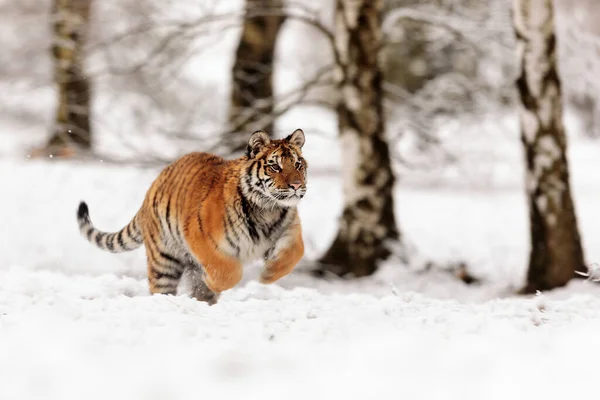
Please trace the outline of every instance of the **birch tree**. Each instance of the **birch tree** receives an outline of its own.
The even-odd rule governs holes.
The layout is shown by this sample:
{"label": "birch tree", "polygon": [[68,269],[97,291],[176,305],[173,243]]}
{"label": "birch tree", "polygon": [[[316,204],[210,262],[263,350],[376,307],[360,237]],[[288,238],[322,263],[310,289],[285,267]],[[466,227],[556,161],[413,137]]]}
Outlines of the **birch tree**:
{"label": "birch tree", "polygon": [[561,86],[557,68],[553,5],[551,0],[514,0],[513,17],[521,68],[517,83],[520,101],[521,137],[525,152],[527,173],[526,184],[530,221],[531,249],[526,286],[522,289],[522,293],[532,293],[538,290],[546,290],[565,285],[574,275],[576,271],[584,271],[584,259],[570,187],[568,165],[566,155],[566,137],[562,119]]}
{"label": "birch tree", "polygon": [[388,257],[391,253],[388,242],[398,240],[400,235],[395,222],[393,200],[394,174],[391,167],[389,150],[385,137],[382,82],[382,74],[378,59],[378,54],[382,44],[381,20],[382,0],[336,0],[334,43],[337,64],[336,79],[340,99],[337,106],[338,126],[345,164],[343,173],[344,197],[344,210],[339,222],[339,230],[333,243],[321,260],[322,269],[341,276],[350,273],[357,277],[369,275],[375,271],[379,261]]}
{"label": "birch tree", "polygon": [[55,72],[55,82],[57,97],[56,115],[52,135],[47,145],[47,150],[51,153],[62,153],[69,152],[75,148],[90,149],[92,142],[92,135],[90,123],[90,84],[85,74],[83,66],[83,50],[89,22],[91,4],[91,0],[54,0],[52,14],[54,42],[52,50]]}
{"label": "birch tree", "polygon": [[272,114],[274,105],[272,80],[274,56],[278,34],[285,19],[282,8],[282,0],[246,0],[246,15],[244,19],[240,39],[236,51],[232,74],[232,84],[231,101],[229,117],[232,132],[230,140],[231,150],[238,151],[246,148],[248,131],[264,130],[270,134],[273,130],[273,121]]}

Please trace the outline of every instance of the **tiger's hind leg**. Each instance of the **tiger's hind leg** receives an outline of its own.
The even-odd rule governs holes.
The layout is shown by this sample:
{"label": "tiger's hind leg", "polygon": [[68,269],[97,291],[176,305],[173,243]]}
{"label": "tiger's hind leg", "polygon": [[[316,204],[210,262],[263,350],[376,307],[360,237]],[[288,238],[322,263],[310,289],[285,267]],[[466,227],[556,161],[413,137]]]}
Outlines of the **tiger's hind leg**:
{"label": "tiger's hind leg", "polygon": [[217,303],[220,294],[214,292],[205,284],[205,273],[202,267],[194,258],[190,253],[186,257],[186,268],[188,271],[192,287],[191,296],[199,301],[207,302],[209,305],[213,305]]}
{"label": "tiger's hind leg", "polygon": [[175,295],[184,270],[184,265],[176,256],[172,255],[165,251],[148,251],[148,276],[150,291],[153,294],[168,294]]}
{"label": "tiger's hind leg", "polygon": [[208,303],[209,305],[213,305],[217,303],[219,298],[219,294],[212,291],[206,284],[204,280],[204,274],[201,270],[200,272],[194,272],[192,280],[192,284],[193,286],[191,296],[195,298],[199,301],[203,301]]}

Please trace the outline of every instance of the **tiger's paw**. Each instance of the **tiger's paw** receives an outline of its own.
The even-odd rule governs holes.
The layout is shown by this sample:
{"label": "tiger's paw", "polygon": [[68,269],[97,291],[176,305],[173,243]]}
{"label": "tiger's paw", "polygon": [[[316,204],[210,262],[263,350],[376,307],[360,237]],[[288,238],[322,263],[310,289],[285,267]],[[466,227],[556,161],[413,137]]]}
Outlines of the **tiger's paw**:
{"label": "tiger's paw", "polygon": [[261,272],[261,273],[259,277],[259,282],[263,284],[270,284],[276,281],[278,278],[273,272],[266,269]]}
{"label": "tiger's paw", "polygon": [[212,306],[217,303],[221,293],[216,293],[209,289],[203,281],[201,283],[196,285],[192,293],[192,297],[199,301],[205,302]]}

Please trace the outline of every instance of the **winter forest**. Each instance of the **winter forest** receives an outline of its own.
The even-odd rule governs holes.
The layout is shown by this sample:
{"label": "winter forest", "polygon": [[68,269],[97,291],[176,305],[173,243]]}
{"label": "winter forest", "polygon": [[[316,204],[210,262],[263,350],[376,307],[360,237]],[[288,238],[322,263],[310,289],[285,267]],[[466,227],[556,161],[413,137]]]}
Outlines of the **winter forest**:
{"label": "winter forest", "polygon": [[[0,0],[0,399],[196,399],[208,396],[229,399],[532,399],[591,398],[598,388],[593,374],[600,352],[594,344],[600,330],[600,21],[599,0]],[[171,163],[194,151],[212,154],[204,159],[221,175],[208,175],[189,163],[169,171]],[[248,193],[267,193],[280,182],[297,206],[275,197],[268,207],[255,203]],[[302,153],[286,169],[285,156],[267,160],[267,149],[279,140]],[[219,156],[243,166],[235,179]],[[278,212],[279,218],[267,231],[256,225]],[[223,175],[235,184],[231,194],[219,186]],[[166,182],[153,193],[153,183],[162,172]],[[199,201],[190,186],[206,194]],[[188,253],[175,253],[175,242]]]}

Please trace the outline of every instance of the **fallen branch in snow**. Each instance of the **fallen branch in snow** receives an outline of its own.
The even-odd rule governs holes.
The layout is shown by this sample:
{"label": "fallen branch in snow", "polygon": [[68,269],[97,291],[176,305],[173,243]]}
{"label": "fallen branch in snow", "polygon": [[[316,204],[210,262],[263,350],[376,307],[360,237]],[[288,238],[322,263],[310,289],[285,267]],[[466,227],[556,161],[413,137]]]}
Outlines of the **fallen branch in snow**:
{"label": "fallen branch in snow", "polygon": [[422,274],[430,272],[434,270],[439,271],[448,272],[454,277],[460,280],[468,285],[482,283],[481,279],[476,277],[470,273],[467,263],[463,261],[459,261],[457,262],[451,262],[447,264],[443,265],[432,262],[427,263],[422,270],[418,271],[419,274]]}
{"label": "fallen branch in snow", "polygon": [[585,272],[579,271],[575,271],[575,272],[578,276],[585,277],[585,281],[590,281],[595,283],[600,282],[600,264],[596,263],[593,263],[587,266],[588,270]]}
{"label": "fallen branch in snow", "polygon": [[475,284],[480,283],[480,280],[469,273],[468,270],[466,263],[462,262],[461,261],[453,272],[454,276],[462,281],[467,284]]}

